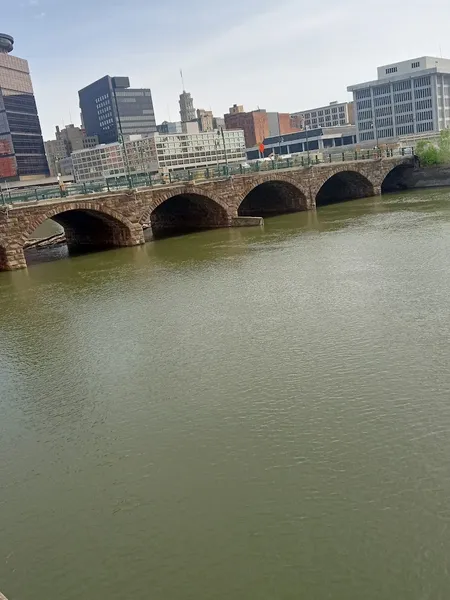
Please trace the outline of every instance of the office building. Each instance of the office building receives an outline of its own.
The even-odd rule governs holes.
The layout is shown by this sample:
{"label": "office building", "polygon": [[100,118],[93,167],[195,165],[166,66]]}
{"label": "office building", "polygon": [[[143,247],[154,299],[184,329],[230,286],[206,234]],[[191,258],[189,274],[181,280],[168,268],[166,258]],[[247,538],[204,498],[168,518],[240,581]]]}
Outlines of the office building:
{"label": "office building", "polygon": [[157,132],[161,134],[183,133],[182,132],[182,123],[180,122],[172,122],[164,121],[159,125],[157,127]]}
{"label": "office building", "polygon": [[329,105],[290,114],[295,119],[300,119],[304,124],[305,128],[329,127],[336,126],[342,126],[355,123],[354,118],[353,103],[345,102],[340,103],[336,101],[332,101]]}
{"label": "office building", "polygon": [[72,152],[82,149],[94,147],[99,144],[98,136],[87,136],[85,130],[71,124],[61,129],[57,125],[55,132],[55,140],[50,140],[45,142],[45,150],[50,171],[50,176],[57,176],[61,171],[61,161],[71,156]]}
{"label": "office building", "polygon": [[14,40],[10,35],[0,34],[0,180],[7,180],[35,178],[48,176],[49,172],[38,114],[27,60],[9,54],[13,49]]}
{"label": "office building", "polygon": [[179,98],[180,114],[181,121],[184,122],[192,121],[196,119],[196,111],[194,107],[193,99],[190,93],[183,91]]}
{"label": "office building", "polygon": [[[324,128],[294,132],[286,135],[265,138],[263,142],[265,147],[264,154],[265,158],[271,155],[290,155],[296,153],[311,152],[319,154],[328,153],[350,149],[356,145],[356,126],[350,125],[338,127]],[[259,146],[247,150],[247,156],[250,161],[261,157]]]}
{"label": "office building", "polygon": [[229,163],[243,162],[246,158],[246,153],[244,131],[223,131],[223,137],[220,131],[202,132],[195,134],[190,134],[163,136],[159,135],[155,136],[156,147],[159,167],[161,171],[167,171],[185,169],[192,169],[210,166],[225,162],[225,153]]}
{"label": "office building", "polygon": [[79,97],[82,119],[87,136],[98,136],[100,143],[105,144],[116,142],[122,137],[127,140],[132,135],[148,136],[156,132],[156,125],[152,97],[150,89],[138,89],[130,88],[130,82],[128,77],[114,77],[106,76],[79,91]]}
{"label": "office building", "polygon": [[225,164],[226,159],[229,163],[238,163],[246,160],[245,144],[243,131],[224,131],[224,138],[217,131],[194,134],[156,134],[151,137],[128,141],[123,145],[116,143],[105,145],[100,145],[94,148],[73,152],[72,157],[74,174],[77,182],[83,183],[108,180],[109,178],[124,177],[128,173],[132,174],[149,173],[166,173],[170,171],[214,167],[218,164]]}
{"label": "office building", "polygon": [[200,132],[208,132],[214,130],[214,121],[213,112],[202,109],[197,109],[197,118]]}
{"label": "office building", "polygon": [[426,56],[379,67],[377,80],[350,86],[347,90],[353,93],[356,110],[356,120],[359,142],[384,142],[404,136],[423,136],[438,132],[450,126],[450,60]]}

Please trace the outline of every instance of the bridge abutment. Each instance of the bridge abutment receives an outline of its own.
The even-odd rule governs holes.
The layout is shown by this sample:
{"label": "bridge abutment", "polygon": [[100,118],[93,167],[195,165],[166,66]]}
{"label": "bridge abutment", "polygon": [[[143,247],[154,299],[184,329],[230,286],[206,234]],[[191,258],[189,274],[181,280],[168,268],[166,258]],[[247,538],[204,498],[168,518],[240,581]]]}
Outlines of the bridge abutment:
{"label": "bridge abutment", "polygon": [[26,259],[23,248],[20,244],[14,242],[10,247],[0,250],[0,271],[4,271],[17,270],[22,269],[27,267]]}

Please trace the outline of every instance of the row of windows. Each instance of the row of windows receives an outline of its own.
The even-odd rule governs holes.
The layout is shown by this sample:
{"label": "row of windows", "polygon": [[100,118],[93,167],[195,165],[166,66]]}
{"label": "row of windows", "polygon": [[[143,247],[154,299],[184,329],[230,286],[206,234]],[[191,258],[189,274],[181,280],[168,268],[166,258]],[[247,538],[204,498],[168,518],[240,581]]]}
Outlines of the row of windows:
{"label": "row of windows", "polygon": [[390,128],[382,129],[378,131],[378,137],[381,138],[389,138],[394,137],[394,131],[393,127]]}
{"label": "row of windows", "polygon": [[406,114],[398,115],[395,120],[397,125],[402,124],[412,123],[414,120],[414,116],[411,112]]}
{"label": "row of windows", "polygon": [[430,86],[431,84],[431,80],[430,76],[426,76],[424,77],[419,77],[415,79],[414,80],[414,87],[417,88],[421,87]]}
{"label": "row of windows", "polygon": [[429,108],[432,108],[432,100],[430,97],[429,99],[416,101],[415,106],[416,106],[416,110],[421,110]]}
{"label": "row of windows", "polygon": [[377,106],[383,106],[391,104],[391,97],[389,96],[383,96],[374,99],[374,105]]}
{"label": "row of windows", "polygon": [[386,117],[384,118],[376,119],[376,128],[385,127],[393,126],[393,121],[392,117]]}
{"label": "row of windows", "polygon": [[418,123],[417,126],[417,132],[419,133],[423,132],[432,131],[433,129],[433,122],[431,121],[432,122]]}
{"label": "row of windows", "polygon": [[390,94],[390,85],[381,85],[383,86],[374,87],[373,90],[373,95],[375,96],[379,96],[387,94]]}
{"label": "row of windows", "polygon": [[358,90],[355,92],[355,96],[356,100],[361,100],[366,98],[370,98],[371,96],[370,88],[365,88],[367,89]]}
{"label": "row of windows", "polygon": [[392,107],[390,106],[383,106],[385,107],[378,108],[375,110],[375,114],[377,118],[378,117],[390,115],[392,114]]}
{"label": "row of windows", "polygon": [[433,119],[433,113],[430,109],[429,111],[425,111],[419,112],[417,114],[417,121],[429,121]]}
{"label": "row of windows", "polygon": [[403,104],[399,104],[394,107],[395,114],[401,114],[406,113],[413,112],[413,106],[412,102],[411,102]]}
{"label": "row of windows", "polygon": [[412,124],[408,124],[410,125],[405,125],[397,127],[396,129],[396,133],[399,137],[399,135],[404,135],[413,134],[414,132],[414,125]]}
{"label": "row of windows", "polygon": [[359,129],[360,131],[364,131],[373,129],[373,121],[367,121],[365,122],[359,123]]}
{"label": "row of windows", "polygon": [[407,90],[411,89],[411,80],[407,79],[409,80],[404,80],[393,84],[393,91],[396,92]]}
{"label": "row of windows", "polygon": [[419,68],[420,66],[420,61],[415,61],[417,62],[412,62],[411,66],[414,70],[414,68]]}
{"label": "row of windows", "polygon": [[328,115],[332,114],[337,116],[338,112],[338,107],[340,113],[345,114],[345,106],[341,106],[337,107],[336,106],[323,110],[322,108],[322,110],[307,112],[302,115],[305,119],[313,119],[319,116]]}
{"label": "row of windows", "polygon": [[373,117],[373,111],[371,110],[364,110],[366,111],[362,111],[358,112],[358,120],[359,122],[365,120],[374,118]]}
{"label": "row of windows", "polygon": [[394,100],[395,104],[401,103],[402,102],[406,102],[412,100],[412,92],[410,91],[408,92],[403,92],[394,94]]}
{"label": "row of windows", "polygon": [[391,67],[386,69],[386,74],[390,74],[394,73],[398,71],[398,67]]}
{"label": "row of windows", "polygon": [[368,109],[372,107],[372,104],[370,99],[366,100],[362,100],[358,102],[357,103],[357,108],[359,112],[359,110]]}
{"label": "row of windows", "polygon": [[373,131],[369,131],[360,134],[360,140],[363,141],[373,140],[375,139]]}
{"label": "row of windows", "polygon": [[431,89],[432,88],[427,88],[416,89],[415,92],[415,98],[422,98],[431,97],[432,94]]}

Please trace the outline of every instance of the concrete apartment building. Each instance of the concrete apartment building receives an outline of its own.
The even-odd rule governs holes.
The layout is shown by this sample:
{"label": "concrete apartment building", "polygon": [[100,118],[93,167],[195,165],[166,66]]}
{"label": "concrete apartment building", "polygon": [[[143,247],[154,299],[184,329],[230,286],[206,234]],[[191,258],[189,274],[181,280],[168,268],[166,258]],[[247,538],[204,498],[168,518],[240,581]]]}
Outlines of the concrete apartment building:
{"label": "concrete apartment building", "polygon": [[355,123],[353,105],[353,103],[345,102],[340,103],[334,100],[329,105],[297,112],[291,114],[292,121],[297,124],[302,123],[304,128],[330,127],[339,126],[343,126]]}
{"label": "concrete apartment building", "polygon": [[49,171],[39,119],[33,89],[28,62],[24,59],[11,55],[14,44],[14,38],[6,34],[0,34],[0,180],[20,180],[44,177],[49,176]]}
{"label": "concrete apartment building", "polygon": [[450,59],[425,56],[379,67],[377,80],[349,86],[347,90],[353,93],[356,111],[356,119],[358,142],[386,142],[403,137],[419,136],[421,137],[438,132],[450,126]]}
{"label": "concrete apartment building", "polygon": [[133,135],[150,135],[156,132],[156,125],[151,89],[134,89],[130,87],[129,77],[114,77],[106,76],[89,85],[78,92],[83,123],[88,136],[98,136],[100,143],[105,144],[118,141],[121,134],[125,138]]}
{"label": "concrete apartment building", "polygon": [[73,168],[76,181],[82,183],[104,181],[110,178],[127,176],[127,169],[132,173],[166,173],[170,171],[193,169],[205,167],[214,167],[225,162],[234,163],[244,162],[246,158],[245,140],[243,131],[224,131],[225,145],[221,134],[216,131],[191,134],[157,134],[153,136],[125,142],[125,155],[122,144],[117,143],[102,145],[89,149],[76,151],[72,154]]}

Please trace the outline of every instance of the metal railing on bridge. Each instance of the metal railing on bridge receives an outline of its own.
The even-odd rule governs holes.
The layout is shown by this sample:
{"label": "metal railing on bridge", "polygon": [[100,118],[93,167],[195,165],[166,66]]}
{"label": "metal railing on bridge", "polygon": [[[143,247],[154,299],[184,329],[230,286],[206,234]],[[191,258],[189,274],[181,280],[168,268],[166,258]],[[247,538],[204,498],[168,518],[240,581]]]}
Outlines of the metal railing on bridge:
{"label": "metal railing on bridge", "polygon": [[165,175],[143,174],[123,176],[99,182],[67,184],[59,186],[39,187],[30,189],[2,190],[0,199],[2,204],[10,204],[23,202],[34,203],[59,198],[109,192],[113,191],[170,185],[186,182],[204,182],[228,178],[232,176],[245,175],[266,171],[296,168],[310,168],[321,164],[379,159],[400,156],[411,156],[414,151],[410,148],[381,150],[348,151],[329,153],[303,153],[286,157],[278,156],[249,163],[221,165],[199,169],[172,171]]}

